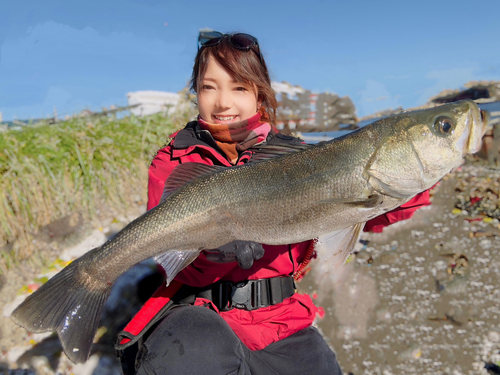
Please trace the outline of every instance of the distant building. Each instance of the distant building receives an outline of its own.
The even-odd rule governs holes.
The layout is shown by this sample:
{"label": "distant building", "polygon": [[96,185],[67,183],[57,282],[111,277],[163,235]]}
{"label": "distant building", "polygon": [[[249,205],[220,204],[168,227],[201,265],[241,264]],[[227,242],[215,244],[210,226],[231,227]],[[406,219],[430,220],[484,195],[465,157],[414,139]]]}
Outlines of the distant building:
{"label": "distant building", "polygon": [[277,117],[277,128],[284,131],[292,131],[297,130],[302,132],[319,131],[327,131],[345,129],[355,129],[357,122],[354,105],[349,97],[340,98],[338,95],[330,93],[314,93],[299,86],[294,86],[285,82],[280,83],[276,82],[272,82],[272,86],[275,91],[278,102]]}
{"label": "distant building", "polygon": [[129,109],[131,113],[137,116],[144,116],[159,113],[166,113],[176,109],[179,104],[180,96],[178,93],[148,90],[150,91],[141,91],[131,92],[127,94],[128,101],[128,105],[140,104],[137,107]]}

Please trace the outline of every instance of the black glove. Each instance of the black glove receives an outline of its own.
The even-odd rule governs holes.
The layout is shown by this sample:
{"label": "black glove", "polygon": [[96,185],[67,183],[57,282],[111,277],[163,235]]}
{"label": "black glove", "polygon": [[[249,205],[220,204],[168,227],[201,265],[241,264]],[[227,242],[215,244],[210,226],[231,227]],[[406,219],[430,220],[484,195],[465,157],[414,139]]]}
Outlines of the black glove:
{"label": "black glove", "polygon": [[236,240],[222,246],[217,249],[205,250],[207,254],[207,259],[210,261],[220,263],[225,263],[237,261],[239,266],[243,269],[247,269],[251,268],[255,260],[257,260],[263,257],[265,251],[261,244],[256,242],[248,241]]}

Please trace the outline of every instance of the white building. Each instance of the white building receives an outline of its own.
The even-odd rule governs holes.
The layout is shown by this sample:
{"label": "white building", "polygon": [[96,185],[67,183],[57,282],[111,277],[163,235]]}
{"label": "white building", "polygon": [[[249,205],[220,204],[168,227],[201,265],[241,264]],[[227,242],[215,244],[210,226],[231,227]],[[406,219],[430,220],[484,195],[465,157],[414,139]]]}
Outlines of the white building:
{"label": "white building", "polygon": [[278,102],[279,100],[280,102],[280,94],[285,93],[287,94],[290,99],[296,98],[297,93],[298,94],[302,94],[307,91],[299,86],[292,86],[291,84],[284,82],[277,82],[273,81],[272,83],[271,81],[271,86],[277,95]]}
{"label": "white building", "polygon": [[142,116],[149,115],[161,112],[167,113],[171,113],[178,109],[180,97],[178,93],[155,91],[150,90],[146,91],[141,91],[131,92],[127,94],[128,101],[128,105],[140,104],[136,107],[129,110],[131,113],[137,116]]}

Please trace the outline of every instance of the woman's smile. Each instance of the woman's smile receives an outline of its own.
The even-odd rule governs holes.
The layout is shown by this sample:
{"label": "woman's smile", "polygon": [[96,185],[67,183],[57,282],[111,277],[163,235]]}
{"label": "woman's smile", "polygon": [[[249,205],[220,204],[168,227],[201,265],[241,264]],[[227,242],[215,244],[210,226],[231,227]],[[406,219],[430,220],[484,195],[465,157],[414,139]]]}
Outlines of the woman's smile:
{"label": "woman's smile", "polygon": [[236,121],[240,121],[239,120],[237,115],[212,115],[212,117],[214,121],[214,123],[224,124],[229,123]]}

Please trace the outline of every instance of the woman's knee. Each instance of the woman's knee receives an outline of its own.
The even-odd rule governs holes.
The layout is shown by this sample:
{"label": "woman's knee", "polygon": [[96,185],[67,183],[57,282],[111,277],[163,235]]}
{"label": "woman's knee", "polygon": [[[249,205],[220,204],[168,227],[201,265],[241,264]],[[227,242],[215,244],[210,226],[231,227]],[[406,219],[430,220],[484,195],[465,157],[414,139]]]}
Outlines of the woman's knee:
{"label": "woman's knee", "polygon": [[186,307],[175,308],[157,327],[151,336],[153,336],[157,330],[163,337],[166,333],[169,337],[177,335],[181,336],[186,340],[190,340],[197,341],[216,336],[225,335],[237,337],[226,322],[215,312],[207,308],[198,306],[184,306]]}
{"label": "woman's knee", "polygon": [[165,370],[167,365],[170,373],[176,373],[175,371],[190,370],[194,371],[198,369],[205,371],[214,365],[214,369],[222,368],[227,370],[240,368],[245,365],[249,349],[244,346],[225,321],[215,312],[203,307],[195,306],[175,308],[155,329],[143,344],[143,352],[140,360],[141,367],[151,369],[155,374]]}

